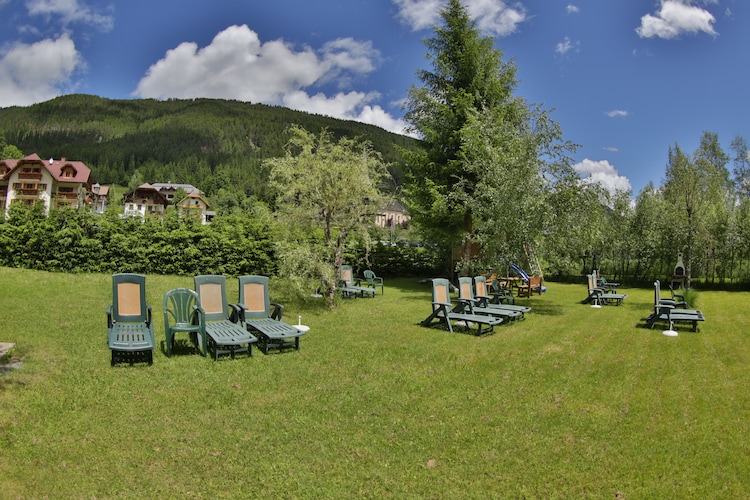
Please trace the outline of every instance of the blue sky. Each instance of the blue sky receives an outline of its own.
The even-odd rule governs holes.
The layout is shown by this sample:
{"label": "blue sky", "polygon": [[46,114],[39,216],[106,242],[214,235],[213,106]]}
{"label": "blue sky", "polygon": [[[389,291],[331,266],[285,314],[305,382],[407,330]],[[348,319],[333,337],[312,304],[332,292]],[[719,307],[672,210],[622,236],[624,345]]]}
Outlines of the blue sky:
{"label": "blue sky", "polygon": [[[431,36],[443,0],[213,0],[207,3],[199,0],[0,0],[0,107],[29,105],[69,93],[86,93],[114,99],[215,97],[271,104],[375,124],[397,133],[404,128],[402,103],[418,69],[428,68],[422,39]],[[520,83],[515,94],[551,110],[566,139],[581,145],[575,156],[577,171],[610,188],[631,188],[635,196],[649,181],[658,186],[664,176],[668,148],[676,143],[686,152],[694,152],[704,131],[716,132],[726,152],[737,134],[750,140],[750,99],[747,90],[750,70],[750,2],[743,0],[463,0],[483,32],[496,38],[496,46],[517,65]]]}

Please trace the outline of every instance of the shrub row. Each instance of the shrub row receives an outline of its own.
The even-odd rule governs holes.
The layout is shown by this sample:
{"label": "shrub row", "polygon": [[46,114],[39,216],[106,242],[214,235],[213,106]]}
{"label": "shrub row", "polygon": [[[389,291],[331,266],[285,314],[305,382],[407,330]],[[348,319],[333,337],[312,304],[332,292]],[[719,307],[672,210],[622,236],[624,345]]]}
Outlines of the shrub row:
{"label": "shrub row", "polygon": [[[52,209],[46,215],[41,204],[30,207],[14,203],[4,219],[0,217],[0,265],[57,272],[99,272],[103,273],[132,272],[175,275],[222,274],[228,275],[257,274],[272,276],[276,271],[273,235],[269,221],[249,214],[218,216],[207,226],[193,220],[179,219],[175,210],[171,208],[161,218],[124,218],[114,213],[97,214],[65,208]],[[431,275],[440,261],[438,248],[400,244],[388,245],[378,244],[367,253],[364,248],[354,248],[350,258],[357,269],[374,268],[382,276]]]}

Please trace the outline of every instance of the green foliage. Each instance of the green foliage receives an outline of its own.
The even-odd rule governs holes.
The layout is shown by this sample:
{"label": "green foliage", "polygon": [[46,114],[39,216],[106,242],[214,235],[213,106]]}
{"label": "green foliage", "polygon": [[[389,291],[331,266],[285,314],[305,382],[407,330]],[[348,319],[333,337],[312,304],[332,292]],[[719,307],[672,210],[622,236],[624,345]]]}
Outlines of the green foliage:
{"label": "green foliage", "polygon": [[[329,304],[333,304],[338,272],[343,262],[343,253],[349,238],[358,234],[366,236],[370,218],[387,203],[379,188],[387,180],[388,172],[380,156],[369,143],[344,137],[337,140],[326,129],[315,135],[298,126],[293,126],[290,133],[291,137],[285,157],[266,160],[265,164],[270,171],[270,184],[276,194],[277,217],[282,228],[280,254],[284,263],[282,276],[288,279],[313,278],[323,284]],[[322,240],[310,235],[315,230],[322,231]],[[299,268],[307,268],[306,273]]]}
{"label": "green foliage", "polygon": [[504,62],[493,38],[483,37],[460,0],[451,0],[441,12],[442,24],[435,28],[435,35],[425,41],[433,69],[417,72],[423,86],[410,89],[406,117],[413,129],[423,138],[421,151],[403,153],[406,172],[405,199],[414,221],[428,234],[430,240],[453,246],[463,245],[463,265],[470,266],[476,257],[470,250],[472,244],[479,244],[485,262],[481,266],[500,266],[516,260],[546,232],[557,230],[557,221],[549,220],[547,214],[567,207],[549,205],[561,191],[574,189],[576,176],[570,167],[568,153],[576,147],[562,141],[561,130],[545,111],[513,95],[516,85],[516,66],[511,62]]}
{"label": "green foliage", "polygon": [[687,303],[690,309],[699,309],[700,303],[700,293],[693,287],[678,289],[677,293],[682,294],[684,299]]}
{"label": "green foliage", "polygon": [[250,274],[272,275],[275,271],[274,252],[267,220],[250,213],[245,215],[217,216],[211,225],[202,225],[191,219],[178,219],[175,208],[170,208],[164,218],[123,218],[113,211],[100,215],[68,208],[51,209],[48,217],[42,212],[42,203],[29,208],[22,204],[14,204],[9,211],[9,217],[0,223],[0,265],[50,271],[85,272],[134,272],[159,274],[190,275],[214,273],[231,275]]}

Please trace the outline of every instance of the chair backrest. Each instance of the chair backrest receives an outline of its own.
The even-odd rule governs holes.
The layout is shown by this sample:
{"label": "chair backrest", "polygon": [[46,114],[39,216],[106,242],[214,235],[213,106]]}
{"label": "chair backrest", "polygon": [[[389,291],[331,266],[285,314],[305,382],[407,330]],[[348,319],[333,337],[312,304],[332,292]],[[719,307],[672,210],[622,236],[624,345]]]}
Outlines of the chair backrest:
{"label": "chair backrest", "polygon": [[485,299],[489,298],[487,287],[487,278],[484,276],[474,276],[475,288],[475,297],[481,299]]}
{"label": "chair backrest", "polygon": [[353,275],[353,270],[352,266],[348,265],[342,265],[340,271],[340,280],[345,282],[348,285],[353,285],[354,280]]}
{"label": "chair backrest", "polygon": [[532,288],[536,288],[541,289],[542,284],[543,280],[542,276],[530,276],[529,279],[529,284]]}
{"label": "chair backrest", "polygon": [[268,277],[253,275],[248,276],[239,276],[239,303],[245,306],[244,314],[246,319],[267,318],[271,316],[271,312],[270,301],[268,291]]}
{"label": "chair backrest", "polygon": [[202,275],[194,277],[195,289],[199,298],[200,306],[204,310],[206,321],[224,320],[229,318],[229,309],[226,292],[226,277],[219,275]]}
{"label": "chair backrest", "polygon": [[658,305],[661,299],[660,294],[660,280],[656,280],[654,283],[654,305]]}
{"label": "chair backrest", "polygon": [[369,270],[365,270],[363,274],[366,280],[370,281],[374,279],[376,276],[376,275],[373,271],[368,269]]}
{"label": "chair backrest", "polygon": [[448,280],[444,278],[436,278],[432,280],[433,288],[432,295],[433,309],[437,308],[434,303],[447,304],[449,307],[451,303],[450,296],[450,284]]}
{"label": "chair backrest", "polygon": [[590,295],[593,292],[596,287],[595,279],[593,274],[589,274],[587,275],[588,289]]}
{"label": "chair backrest", "polygon": [[112,275],[113,295],[113,314],[112,319],[116,322],[144,322],[148,320],[145,287],[145,275],[126,273],[121,273]]}
{"label": "chair backrest", "polygon": [[191,324],[195,312],[195,308],[199,303],[199,297],[195,291],[185,288],[177,288],[168,291],[164,296],[163,305],[165,328],[169,325],[178,324]]}
{"label": "chair backrest", "polygon": [[462,299],[473,300],[474,296],[472,287],[473,281],[471,277],[459,277],[459,297]]}

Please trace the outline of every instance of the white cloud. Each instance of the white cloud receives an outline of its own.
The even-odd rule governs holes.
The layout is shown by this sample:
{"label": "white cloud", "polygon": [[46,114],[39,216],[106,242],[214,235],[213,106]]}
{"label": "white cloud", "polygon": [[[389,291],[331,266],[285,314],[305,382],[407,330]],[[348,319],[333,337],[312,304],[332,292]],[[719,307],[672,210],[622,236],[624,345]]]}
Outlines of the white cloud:
{"label": "white cloud", "polygon": [[582,161],[574,165],[574,169],[582,176],[584,182],[601,184],[600,185],[612,194],[618,191],[631,191],[632,187],[629,178],[619,175],[615,167],[606,160],[597,161],[586,158]]}
{"label": "white cloud", "polygon": [[163,58],[152,65],[138,84],[134,95],[146,98],[188,98],[205,97],[230,99],[284,106],[303,111],[374,124],[401,134],[405,125],[403,121],[392,118],[379,106],[371,102],[380,97],[378,93],[340,92],[331,98],[320,92],[311,96],[306,89],[333,81],[341,87],[348,86],[351,80],[374,71],[381,62],[380,53],[368,42],[360,42],[350,38],[337,39],[324,44],[318,54],[309,46],[297,51],[280,39],[262,43],[256,33],[245,25],[230,27],[217,34],[208,46],[201,48],[193,42],[185,42],[167,52]]}
{"label": "white cloud", "polygon": [[623,110],[615,109],[608,112],[606,112],[606,115],[611,118],[624,118],[628,116],[629,112],[625,110]]}
{"label": "white cloud", "polygon": [[564,55],[571,50],[579,51],[580,45],[580,41],[573,42],[566,36],[562,42],[556,44],[555,51],[561,55]]}
{"label": "white cloud", "polygon": [[619,149],[616,147],[611,146],[607,146],[602,148],[603,150],[611,152],[619,152]]}
{"label": "white cloud", "polygon": [[570,4],[566,7],[568,14],[576,14],[580,12],[580,8],[574,5]]}
{"label": "white cloud", "polygon": [[319,93],[312,96],[303,91],[299,90],[283,96],[283,106],[311,113],[321,114],[341,119],[352,120],[372,124],[396,133],[403,133],[407,125],[405,121],[394,118],[390,115],[379,105],[370,105],[371,101],[379,97],[377,93],[368,94],[360,92],[339,93],[332,97]]}
{"label": "white cloud", "polygon": [[56,40],[47,39],[31,44],[16,44],[0,55],[0,107],[16,105],[23,106],[51,99],[61,94],[60,87],[68,85],[72,74],[84,64],[73,42],[68,35],[62,35]]}
{"label": "white cloud", "polygon": [[76,0],[27,0],[25,4],[30,15],[38,15],[46,17],[49,20],[59,20],[65,26],[75,23],[83,23],[94,27],[103,32],[108,32],[114,27],[114,20],[112,16],[103,14]]}
{"label": "white cloud", "polygon": [[[526,8],[519,2],[514,2],[511,6],[503,0],[464,0],[464,4],[467,8],[469,13],[477,22],[477,27],[481,30],[494,36],[505,36],[511,34],[517,30],[519,25],[527,19]],[[415,31],[430,28],[439,23],[441,11],[445,5],[445,0],[392,0],[399,9],[398,16]]]}
{"label": "white cloud", "polygon": [[675,0],[662,0],[660,8],[656,15],[646,14],[641,19],[641,25],[635,30],[641,38],[659,37],[665,39],[675,39],[684,33],[693,34],[703,32],[715,36],[717,35],[712,25],[715,21],[714,16],[708,11],[696,6],[690,5],[689,1]]}

